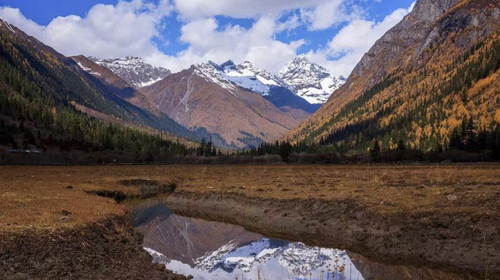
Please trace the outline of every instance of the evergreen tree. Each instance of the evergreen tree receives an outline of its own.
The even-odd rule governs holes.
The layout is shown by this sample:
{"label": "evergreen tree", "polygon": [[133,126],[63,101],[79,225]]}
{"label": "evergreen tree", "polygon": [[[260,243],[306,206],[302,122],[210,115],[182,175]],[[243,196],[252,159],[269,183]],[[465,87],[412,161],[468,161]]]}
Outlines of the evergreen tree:
{"label": "evergreen tree", "polygon": [[397,149],[400,151],[405,151],[406,149],[406,147],[403,141],[404,140],[400,140],[398,143]]}
{"label": "evergreen tree", "polygon": [[373,148],[372,148],[370,152],[371,156],[374,161],[378,161],[378,160],[380,157],[381,151],[381,147],[380,147],[378,139],[375,139]]}
{"label": "evergreen tree", "polygon": [[283,162],[289,162],[289,156],[291,155],[292,149],[292,145],[288,142],[283,142],[285,143],[281,143],[280,148],[280,155]]}
{"label": "evergreen tree", "polygon": [[497,126],[494,132],[493,140],[492,155],[492,159],[495,160],[500,160],[500,125],[497,125]]}
{"label": "evergreen tree", "polygon": [[469,120],[467,123],[465,131],[465,139],[464,139],[466,150],[471,151],[476,151],[478,148],[478,143],[477,136],[475,132],[474,123],[472,118],[471,116]]}
{"label": "evergreen tree", "polygon": [[450,140],[449,148],[453,150],[457,150],[462,149],[462,143],[460,133],[458,129],[459,128],[455,128],[452,133]]}

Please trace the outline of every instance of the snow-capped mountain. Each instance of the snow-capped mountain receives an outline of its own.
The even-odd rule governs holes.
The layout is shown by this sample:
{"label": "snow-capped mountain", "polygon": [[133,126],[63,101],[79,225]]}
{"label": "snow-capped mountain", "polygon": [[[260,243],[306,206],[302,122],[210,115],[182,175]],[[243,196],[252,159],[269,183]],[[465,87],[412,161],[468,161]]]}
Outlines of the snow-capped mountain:
{"label": "snow-capped mountain", "polygon": [[318,105],[313,105],[306,100],[298,96],[290,90],[286,84],[277,76],[263,69],[258,68],[252,63],[247,61],[237,65],[231,60],[219,65],[211,61],[204,63],[195,65],[195,72],[198,76],[203,77],[206,81],[217,84],[231,91],[235,90],[236,86],[261,94],[266,99],[285,112],[292,112],[295,118],[300,121],[306,118],[310,114],[314,112],[318,109]]}
{"label": "snow-capped mountain", "polygon": [[220,66],[220,70],[223,72],[226,79],[240,86],[251,90],[260,93],[265,96],[271,94],[272,88],[275,87],[286,87],[286,85],[276,76],[265,70],[258,68],[250,62],[246,61],[243,64],[235,65],[231,60],[221,65]]}
{"label": "snow-capped mountain", "polygon": [[279,71],[279,78],[294,92],[312,104],[322,104],[326,102],[332,93],[346,82],[345,77],[334,77],[323,67],[308,60],[305,55],[299,55],[285,67]]}
{"label": "snow-capped mountain", "polygon": [[241,87],[261,94],[264,96],[271,94],[272,87],[286,87],[286,85],[276,76],[263,69],[258,68],[250,62],[247,61],[241,64],[237,65],[232,61],[230,60],[220,65],[219,65],[211,61],[204,63],[195,65],[197,72],[197,74],[205,78],[209,81],[219,84],[224,87],[232,90],[234,84]]}
{"label": "snow-capped mountain", "polygon": [[325,265],[325,263],[346,257],[341,264],[347,260],[346,252],[335,249],[328,249],[316,247],[309,247],[301,243],[293,243],[265,238],[263,238],[244,246],[238,247],[230,242],[219,249],[206,255],[196,260],[196,268],[207,271],[214,271],[219,268],[227,272],[233,272],[236,268],[245,272],[249,272],[261,264],[269,262],[271,259],[275,259],[284,267],[297,276],[306,276],[309,272],[314,271]]}
{"label": "snow-capped mountain", "polygon": [[250,232],[239,226],[181,216],[174,213],[163,204],[143,209],[136,209],[133,214],[135,227],[144,235],[143,247],[153,258],[154,262],[161,263],[168,269],[183,275],[192,275],[194,280],[202,280],[213,279],[222,280],[247,279],[302,279],[321,280],[326,279],[363,280],[362,276],[357,269],[360,265],[358,256],[351,258],[347,251],[331,248],[313,247],[300,243],[274,239]]}
{"label": "snow-capped mountain", "polygon": [[[364,279],[358,271],[345,251],[316,247],[309,247],[301,243],[294,243],[266,238],[262,238],[242,246],[238,246],[237,242],[231,241],[213,252],[209,252],[203,256],[195,260],[195,266],[191,268],[185,266],[181,268],[162,254],[150,248],[145,248],[156,262],[165,264],[169,268],[176,268],[185,273],[189,273],[195,276],[216,275],[222,279],[232,279],[231,275],[245,275],[249,276],[260,270],[263,276],[267,274],[272,278],[285,272],[295,278],[308,279],[313,275],[316,280],[318,275],[342,277],[341,279],[349,279],[344,271],[349,270],[350,279]],[[318,280],[324,278],[320,276]]]}
{"label": "snow-capped mountain", "polygon": [[128,83],[136,88],[141,88],[150,85],[163,79],[172,73],[170,70],[160,67],[156,67],[149,64],[141,58],[128,56],[128,57],[116,59],[101,59],[94,57],[88,57],[97,64],[109,69]]}

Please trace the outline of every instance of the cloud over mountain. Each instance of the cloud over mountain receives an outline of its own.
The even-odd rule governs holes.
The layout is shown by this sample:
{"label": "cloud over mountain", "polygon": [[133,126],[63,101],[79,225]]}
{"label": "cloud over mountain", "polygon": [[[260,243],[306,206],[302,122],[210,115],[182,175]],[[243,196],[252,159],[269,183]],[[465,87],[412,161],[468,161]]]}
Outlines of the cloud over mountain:
{"label": "cloud over mountain", "polygon": [[[278,0],[274,1],[260,0],[223,0],[217,1],[195,0],[161,0],[155,4],[146,0],[134,0],[132,1],[120,1],[115,5],[98,4],[94,6],[83,16],[72,15],[55,17],[48,25],[41,25],[24,16],[18,7],[0,7],[0,16],[46,44],[69,56],[80,54],[108,58],[131,56],[143,57],[149,63],[178,71],[186,68],[193,64],[211,60],[222,62],[231,59],[238,63],[248,60],[253,62],[259,67],[276,72],[306,47],[312,48],[307,55],[311,60],[324,65],[336,75],[348,75],[363,54],[374,42],[407,13],[408,9],[398,9],[379,22],[365,18],[361,5],[366,0]],[[328,44],[324,46],[311,47],[309,37],[320,31],[334,28],[338,26],[338,32],[332,35]],[[183,48],[174,53],[165,54],[165,50],[170,44],[182,44]],[[250,23],[246,24],[221,19],[248,19]],[[301,35],[288,39],[284,39],[284,31]],[[167,36],[167,31],[177,29],[178,37]]]}

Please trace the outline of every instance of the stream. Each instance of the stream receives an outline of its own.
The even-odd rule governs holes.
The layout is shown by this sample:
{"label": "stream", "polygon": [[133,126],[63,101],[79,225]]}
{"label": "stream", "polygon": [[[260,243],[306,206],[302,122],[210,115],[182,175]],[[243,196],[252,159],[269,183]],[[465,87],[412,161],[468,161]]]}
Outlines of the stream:
{"label": "stream", "polygon": [[145,206],[135,206],[132,214],[135,227],[144,235],[143,247],[153,257],[153,261],[165,265],[167,269],[179,274],[193,276],[195,280],[277,280],[328,280],[415,279],[419,280],[442,279],[475,279],[465,274],[457,274],[445,271],[407,266],[391,266],[371,261],[359,255],[342,250],[330,248],[311,247],[299,242],[293,242],[270,238],[257,233],[250,232],[239,226],[177,215],[161,202]]}

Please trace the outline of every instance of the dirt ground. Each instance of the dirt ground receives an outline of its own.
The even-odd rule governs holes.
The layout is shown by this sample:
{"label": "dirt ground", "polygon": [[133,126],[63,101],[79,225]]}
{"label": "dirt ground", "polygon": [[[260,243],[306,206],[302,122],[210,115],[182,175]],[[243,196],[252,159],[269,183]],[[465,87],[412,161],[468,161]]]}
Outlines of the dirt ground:
{"label": "dirt ground", "polygon": [[119,214],[125,212],[125,206],[116,203],[112,200],[87,194],[86,191],[113,190],[129,194],[139,194],[139,187],[123,184],[124,180],[141,179],[158,182],[162,184],[175,183],[178,191],[184,191],[200,193],[222,193],[243,194],[250,197],[285,199],[317,199],[337,201],[353,200],[379,214],[401,212],[411,215],[433,212],[440,213],[450,212],[467,214],[473,217],[500,216],[500,165],[414,166],[253,166],[195,166],[173,165],[171,166],[99,166],[77,167],[0,167],[0,231],[8,231],[29,228],[48,229],[86,224],[111,214]]}
{"label": "dirt ground", "polygon": [[[280,235],[280,228],[269,228],[269,223],[295,228],[295,238],[301,239],[306,235],[314,245],[343,245],[348,249],[366,256],[383,259],[386,254],[399,259],[412,259],[416,262],[457,263],[461,268],[500,271],[500,258],[496,251],[500,246],[500,165],[459,165],[371,166],[367,165],[337,166],[310,165],[306,166],[242,166],[238,165],[226,166],[175,165],[169,166],[124,166],[54,167],[0,167],[0,232],[13,235],[27,230],[49,232],[64,229],[69,230],[103,220],[110,216],[125,215],[127,208],[111,199],[89,194],[98,191],[136,197],[152,186],[176,185],[177,206],[190,204],[201,212],[207,209],[216,209],[214,216],[249,227],[256,225],[255,231]],[[349,236],[341,236],[335,232],[349,230]],[[230,219],[229,214],[248,218]],[[321,242],[318,238],[330,241]]]}

